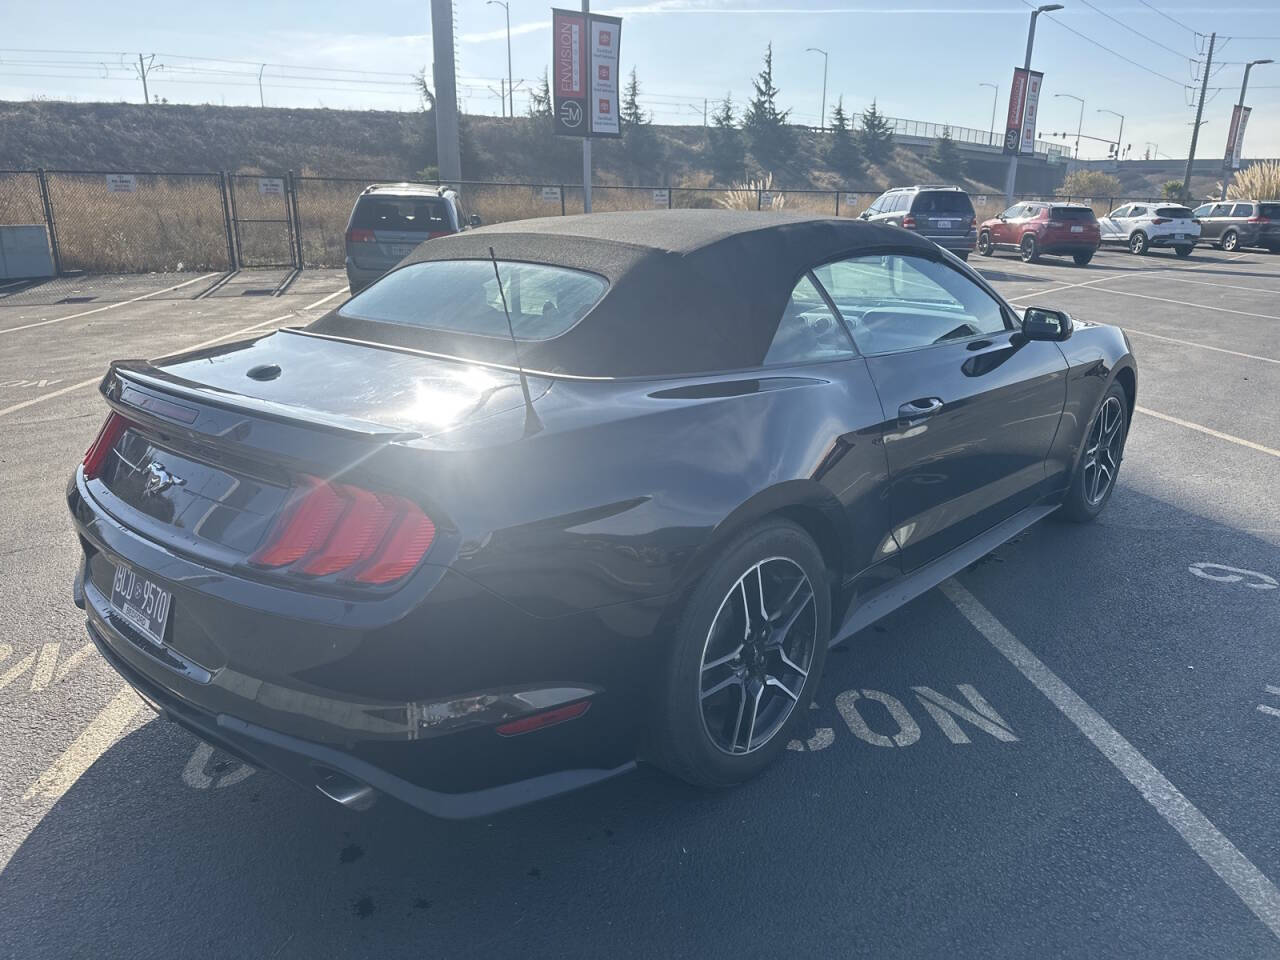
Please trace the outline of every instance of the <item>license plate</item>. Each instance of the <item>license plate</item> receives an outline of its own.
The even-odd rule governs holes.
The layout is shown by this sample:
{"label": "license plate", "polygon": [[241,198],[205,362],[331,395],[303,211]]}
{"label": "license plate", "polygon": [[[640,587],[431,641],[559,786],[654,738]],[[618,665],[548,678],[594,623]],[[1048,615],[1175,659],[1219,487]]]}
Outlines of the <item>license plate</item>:
{"label": "license plate", "polygon": [[1173,235],[1175,240],[1180,240],[1184,239],[1184,234],[1180,233],[1177,233]]}
{"label": "license plate", "polygon": [[1072,233],[1082,233],[1084,228],[1080,225],[1076,225],[1071,227],[1070,229]]}
{"label": "license plate", "polygon": [[938,229],[951,229],[952,225],[952,221],[946,220],[939,220],[935,222]]}
{"label": "license plate", "polygon": [[414,244],[390,244],[390,250],[392,255],[400,257],[406,256],[413,252],[414,248]]}
{"label": "license plate", "polygon": [[115,570],[110,600],[113,610],[126,620],[146,638],[157,645],[162,645],[167,620],[171,607],[171,593],[159,587],[124,564],[118,563]]}

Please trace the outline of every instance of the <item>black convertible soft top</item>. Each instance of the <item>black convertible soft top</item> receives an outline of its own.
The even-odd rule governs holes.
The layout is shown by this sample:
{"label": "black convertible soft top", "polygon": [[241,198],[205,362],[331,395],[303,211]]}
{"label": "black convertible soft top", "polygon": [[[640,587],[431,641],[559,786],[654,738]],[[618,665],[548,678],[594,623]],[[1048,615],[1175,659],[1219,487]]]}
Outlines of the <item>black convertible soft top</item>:
{"label": "black convertible soft top", "polygon": [[[826,218],[768,212],[688,209],[605,213],[531,219],[484,227],[424,243],[400,265],[431,260],[488,259],[491,246],[498,259],[549,264],[593,272],[608,280],[609,289],[584,319],[557,338],[521,344],[522,360],[528,369],[588,376],[664,376],[755,367],[762,362],[795,284],[808,268],[841,257],[892,250],[938,257],[937,248],[927,240],[897,228],[847,218]],[[507,364],[513,360],[510,341],[345,318],[335,310],[311,324],[311,330]]]}

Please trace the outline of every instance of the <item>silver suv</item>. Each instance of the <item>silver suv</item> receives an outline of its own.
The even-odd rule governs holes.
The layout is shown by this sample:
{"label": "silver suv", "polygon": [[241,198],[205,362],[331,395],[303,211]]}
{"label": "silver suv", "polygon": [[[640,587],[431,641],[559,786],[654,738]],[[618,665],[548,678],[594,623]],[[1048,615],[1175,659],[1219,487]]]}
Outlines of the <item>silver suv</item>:
{"label": "silver suv", "polygon": [[447,188],[408,183],[390,183],[369,185],[361,192],[351,212],[345,236],[345,263],[350,291],[353,295],[380,277],[413,251],[421,242],[456,233],[462,229],[457,194]]}
{"label": "silver suv", "polygon": [[860,215],[861,219],[897,225],[917,232],[938,245],[964,259],[976,248],[977,222],[972,202],[966,192],[958,186],[925,184],[891,189],[875,200],[869,208]]}

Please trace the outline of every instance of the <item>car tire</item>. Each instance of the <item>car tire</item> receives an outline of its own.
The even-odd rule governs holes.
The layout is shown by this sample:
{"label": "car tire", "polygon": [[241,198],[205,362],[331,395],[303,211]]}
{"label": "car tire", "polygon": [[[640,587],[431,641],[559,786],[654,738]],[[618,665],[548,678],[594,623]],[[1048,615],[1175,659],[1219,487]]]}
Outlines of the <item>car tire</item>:
{"label": "car tire", "polygon": [[1091,522],[1102,512],[1113,492],[1127,437],[1129,408],[1126,394],[1118,383],[1113,383],[1105,395],[1088,427],[1079,461],[1061,508],[1055,514],[1055,518],[1078,523]]}
{"label": "car tire", "polygon": [[1191,246],[1181,245],[1174,248],[1176,256],[1180,258],[1186,258],[1190,256],[1194,248]]}
{"label": "car tire", "polygon": [[1035,236],[1028,234],[1022,237],[1019,248],[1021,258],[1023,262],[1030,263],[1036,263],[1039,258],[1039,253],[1038,246]]}
{"label": "car tire", "polygon": [[1220,245],[1223,250],[1227,252],[1233,252],[1240,248],[1238,233],[1234,230],[1229,230],[1223,234]]}
{"label": "car tire", "polygon": [[[826,565],[814,541],[799,526],[778,517],[754,525],[725,546],[691,591],[682,611],[651,732],[651,761],[674,776],[701,787],[728,787],[756,776],[776,759],[805,719],[825,663],[831,628]],[[782,655],[768,650],[788,617],[791,623],[783,639]],[[744,611],[757,605],[771,615],[743,621]],[[758,732],[762,715],[747,716],[752,707],[767,710],[768,727]],[[740,638],[749,629],[753,632],[747,641]],[[783,690],[764,678],[783,684]]]}
{"label": "car tire", "polygon": [[1131,254],[1138,255],[1145,255],[1150,250],[1149,241],[1147,235],[1141,231],[1136,231],[1129,237],[1128,244],[1128,248]]}
{"label": "car tire", "polygon": [[994,250],[989,233],[985,231],[979,235],[977,242],[977,251],[980,255],[988,257],[993,256]]}
{"label": "car tire", "polygon": [[1074,263],[1078,266],[1085,266],[1089,264],[1094,256],[1093,252],[1089,252],[1087,253],[1079,253],[1073,254]]}

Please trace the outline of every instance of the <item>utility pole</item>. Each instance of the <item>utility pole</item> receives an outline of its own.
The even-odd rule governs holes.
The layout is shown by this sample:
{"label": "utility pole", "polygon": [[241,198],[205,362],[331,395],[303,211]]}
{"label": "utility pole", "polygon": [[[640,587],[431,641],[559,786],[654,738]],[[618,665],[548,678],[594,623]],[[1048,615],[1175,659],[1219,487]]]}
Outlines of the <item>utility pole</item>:
{"label": "utility pole", "polygon": [[[1249,62],[1245,66],[1244,74],[1241,89],[1237,106],[1237,110],[1243,119],[1243,111],[1250,70],[1253,66],[1274,63],[1272,59],[1262,59]],[[1220,200],[1227,200],[1228,183],[1231,178],[1231,163],[1232,157],[1228,152],[1224,154]],[[1236,137],[1241,136],[1237,128]]]}
{"label": "utility pole", "polygon": [[[1024,80],[1029,88],[1029,72],[1031,66],[1035,32],[1036,20],[1040,14],[1063,9],[1063,4],[1048,4],[1040,6],[1032,11],[1029,28],[1023,69],[1028,75]],[[1018,158],[1018,150],[1010,156],[1006,180],[1006,205],[1012,205],[1016,186],[1016,178]],[[1017,148],[1021,149],[1021,139]],[[1021,116],[1018,121],[1021,127]]]}
{"label": "utility pole", "polygon": [[441,181],[456,183],[461,180],[458,109],[455,66],[452,0],[431,0],[432,37],[433,41],[433,80],[435,88],[435,114],[437,138],[437,166]]}
{"label": "utility pole", "polygon": [[260,69],[258,75],[258,83],[260,95],[260,107],[264,107],[265,103],[263,89],[263,74],[266,65],[265,63],[260,66]]}
{"label": "utility pole", "polygon": [[1216,39],[1216,32],[1211,34],[1206,60],[1203,70],[1202,84],[1185,171],[1182,190],[1184,200],[1190,201],[1191,197],[1190,183],[1205,100]]}
{"label": "utility pole", "polygon": [[[590,135],[583,137],[582,149],[584,214],[592,212],[592,155],[591,148],[592,144]],[[589,0],[582,0],[581,8],[587,27],[587,36],[591,35]],[[588,81],[588,90],[590,85]]]}
{"label": "utility pole", "polygon": [[707,98],[704,98],[703,109],[703,125],[705,129],[708,124],[708,102]]}
{"label": "utility pole", "polygon": [[510,106],[509,115],[514,120],[514,101],[513,97],[511,41],[509,5],[505,0],[486,0],[486,5],[498,4],[504,8],[506,20],[506,33],[508,68],[507,89],[510,96]]}
{"label": "utility pole", "polygon": [[147,76],[154,58],[154,53],[145,59],[140,52],[138,55],[138,70],[142,83],[144,91],[144,103],[150,104],[147,81]]}
{"label": "utility pole", "polygon": [[985,82],[980,82],[978,86],[985,87],[991,87],[993,90],[993,99],[989,132],[989,138],[988,145],[994,145],[994,123],[998,99],[999,89],[999,85],[995,83]]}
{"label": "utility pole", "polygon": [[821,53],[824,59],[823,82],[820,119],[820,131],[826,132],[826,124],[825,101],[827,87],[828,65],[828,52],[819,48],[811,47],[805,51]]}

